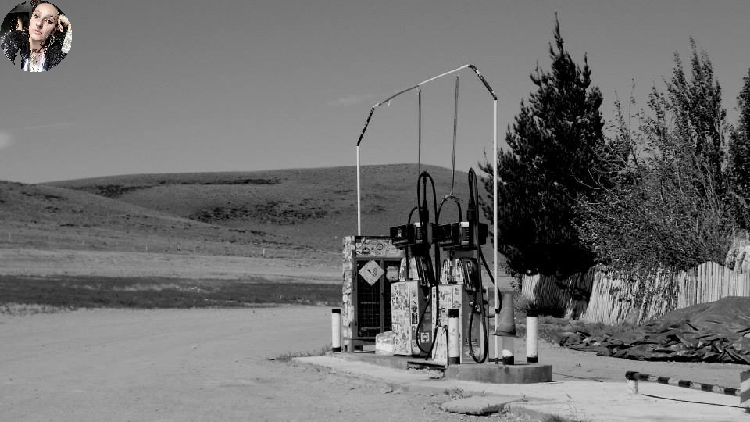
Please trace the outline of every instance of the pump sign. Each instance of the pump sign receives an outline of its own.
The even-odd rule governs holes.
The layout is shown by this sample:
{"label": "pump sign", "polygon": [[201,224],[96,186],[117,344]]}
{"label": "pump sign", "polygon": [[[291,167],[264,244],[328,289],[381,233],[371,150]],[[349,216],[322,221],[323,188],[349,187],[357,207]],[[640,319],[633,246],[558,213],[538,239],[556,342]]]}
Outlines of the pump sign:
{"label": "pump sign", "polygon": [[384,274],[384,270],[373,260],[371,260],[364,265],[360,270],[359,273],[370,285],[374,285],[380,278]]}

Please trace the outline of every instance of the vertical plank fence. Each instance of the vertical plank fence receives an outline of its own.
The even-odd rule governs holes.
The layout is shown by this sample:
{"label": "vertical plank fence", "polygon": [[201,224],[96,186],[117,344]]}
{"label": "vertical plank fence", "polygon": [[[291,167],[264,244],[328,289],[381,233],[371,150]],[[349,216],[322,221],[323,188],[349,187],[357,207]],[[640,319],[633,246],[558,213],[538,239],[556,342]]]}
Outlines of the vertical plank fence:
{"label": "vertical plank fence", "polygon": [[[647,291],[638,296],[636,283],[619,279],[610,272],[594,266],[585,273],[576,274],[563,280],[558,280],[552,276],[534,275],[522,277],[521,295],[538,308],[557,311],[571,318],[578,318],[589,323],[619,324],[624,322],[638,324],[660,316],[672,310],[707,302],[715,301],[728,296],[750,296],[750,273],[740,273],[713,262],[707,262],[691,270],[673,274],[665,273],[654,276],[646,285]],[[636,303],[636,296],[648,298]]]}
{"label": "vertical plank fence", "polygon": [[750,273],[742,273],[734,271],[717,263],[707,262],[691,270],[681,273],[678,278],[679,292],[677,300],[677,308],[682,308],[696,304],[715,301],[728,296],[750,296]]}

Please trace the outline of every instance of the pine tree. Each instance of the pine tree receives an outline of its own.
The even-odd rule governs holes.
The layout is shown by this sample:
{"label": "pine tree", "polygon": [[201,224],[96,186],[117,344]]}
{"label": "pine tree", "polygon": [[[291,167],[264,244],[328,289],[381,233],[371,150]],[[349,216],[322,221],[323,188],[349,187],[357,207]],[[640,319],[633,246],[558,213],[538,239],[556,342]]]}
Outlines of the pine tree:
{"label": "pine tree", "polygon": [[[583,69],[575,63],[565,48],[556,15],[554,34],[554,44],[550,43],[549,51],[552,62],[550,71],[535,70],[530,76],[537,90],[531,94],[527,104],[521,101],[520,112],[506,134],[506,141],[511,150],[498,153],[498,250],[505,256],[508,269],[513,273],[538,273],[564,275],[586,270],[592,265],[594,254],[579,240],[575,227],[575,202],[580,195],[594,195],[604,163],[597,154],[603,141],[603,121],[599,110],[602,103],[602,95],[598,88],[591,86],[591,73],[585,54]],[[485,187],[492,198],[493,186],[491,177],[485,180]],[[493,171],[491,162],[481,166],[482,170],[491,175]],[[491,205],[484,205],[485,215],[492,220]]]}

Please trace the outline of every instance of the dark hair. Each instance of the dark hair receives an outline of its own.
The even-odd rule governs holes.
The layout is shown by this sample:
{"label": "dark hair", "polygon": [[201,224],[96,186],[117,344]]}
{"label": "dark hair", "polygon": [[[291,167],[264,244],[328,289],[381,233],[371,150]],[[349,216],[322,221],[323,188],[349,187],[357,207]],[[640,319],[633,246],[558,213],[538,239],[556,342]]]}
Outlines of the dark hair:
{"label": "dark hair", "polygon": [[59,16],[61,14],[65,14],[60,10],[61,9],[54,4],[53,4],[47,1],[39,1],[39,2],[31,11],[32,14],[40,4],[49,4],[56,8],[58,12]]}

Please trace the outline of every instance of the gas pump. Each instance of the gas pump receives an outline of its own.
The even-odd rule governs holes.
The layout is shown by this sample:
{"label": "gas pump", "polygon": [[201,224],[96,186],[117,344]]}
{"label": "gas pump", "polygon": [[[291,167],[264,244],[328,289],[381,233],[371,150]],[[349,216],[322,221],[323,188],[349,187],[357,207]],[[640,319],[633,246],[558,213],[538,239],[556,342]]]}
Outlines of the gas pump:
{"label": "gas pump", "polygon": [[[418,205],[411,210],[407,224],[390,228],[390,236],[393,244],[404,251],[399,273],[399,281],[391,284],[391,302],[392,330],[394,334],[394,354],[409,356],[426,356],[432,351],[434,335],[431,320],[426,317],[430,314],[430,289],[437,284],[436,269],[429,249],[433,244],[433,224],[429,221],[430,215],[427,205],[427,181],[430,181],[433,193],[433,202],[436,207],[436,198],[433,179],[426,171],[419,175],[417,186]],[[438,248],[434,246],[434,263],[439,262]],[[412,223],[414,211],[418,211],[419,221]]]}
{"label": "gas pump", "polygon": [[[436,226],[434,240],[441,249],[445,257],[442,263],[439,284],[433,288],[432,320],[436,327],[441,327],[447,324],[449,310],[454,309],[458,311],[459,320],[458,331],[460,350],[459,363],[482,363],[487,359],[488,351],[487,308],[486,290],[482,285],[480,264],[481,254],[481,245],[485,244],[488,233],[488,225],[479,222],[476,192],[476,177],[473,170],[469,172],[470,192],[469,204],[464,220]],[[462,215],[460,203],[453,195],[448,195],[442,200],[438,213],[438,218],[443,205],[450,199],[457,203],[459,219]]]}

